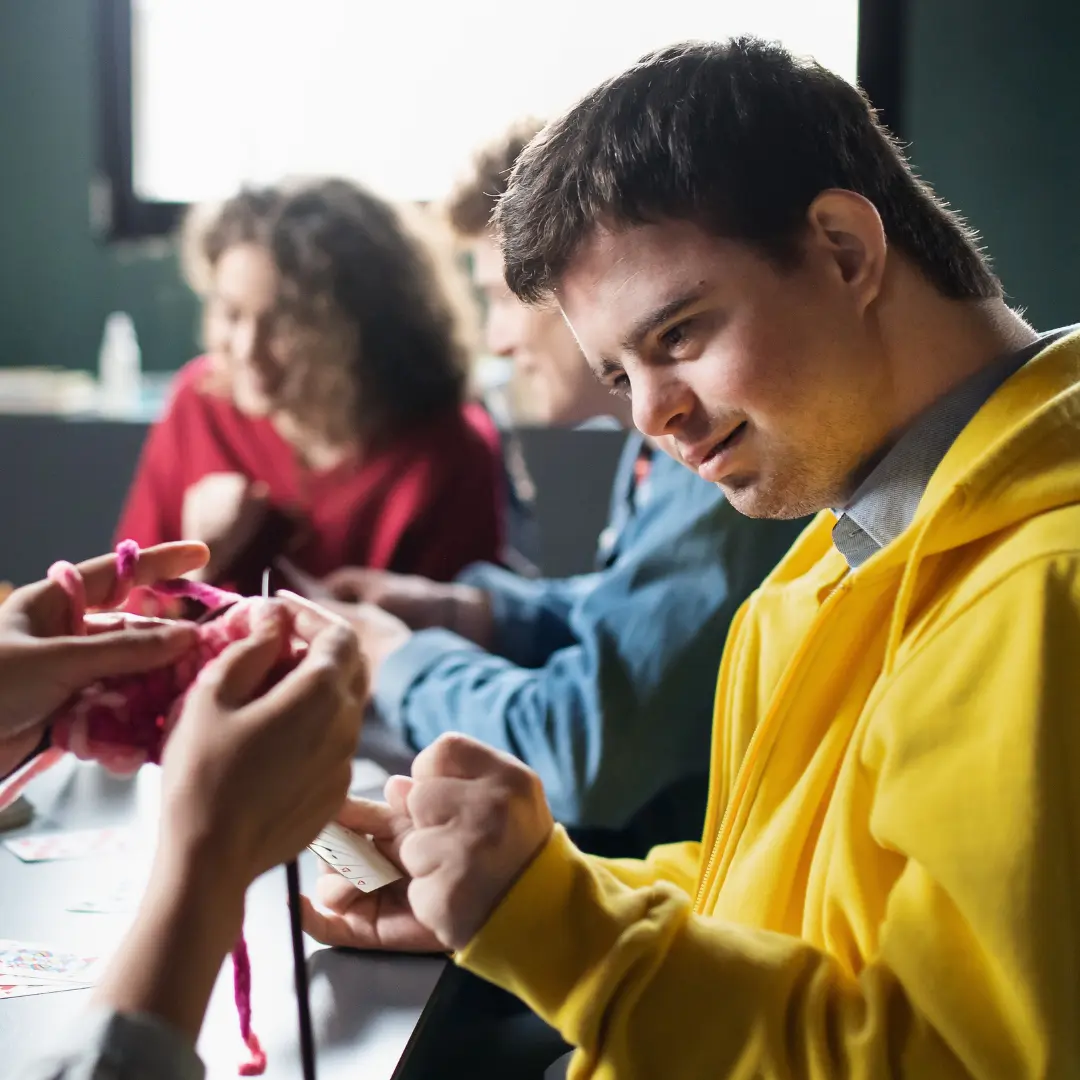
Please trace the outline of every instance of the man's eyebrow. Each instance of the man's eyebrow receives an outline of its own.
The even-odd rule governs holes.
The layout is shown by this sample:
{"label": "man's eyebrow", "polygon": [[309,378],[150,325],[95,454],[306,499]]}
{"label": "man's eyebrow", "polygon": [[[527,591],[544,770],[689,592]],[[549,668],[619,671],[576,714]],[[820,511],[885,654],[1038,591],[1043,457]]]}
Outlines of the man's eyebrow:
{"label": "man's eyebrow", "polygon": [[674,318],[684,309],[698,302],[705,291],[703,284],[698,284],[639,319],[620,343],[624,351],[636,352],[646,337],[660,326]]}
{"label": "man's eyebrow", "polygon": [[623,365],[616,359],[606,356],[601,356],[598,368],[590,368],[594,376],[601,384],[607,386],[605,380],[613,376],[620,375],[624,373]]}

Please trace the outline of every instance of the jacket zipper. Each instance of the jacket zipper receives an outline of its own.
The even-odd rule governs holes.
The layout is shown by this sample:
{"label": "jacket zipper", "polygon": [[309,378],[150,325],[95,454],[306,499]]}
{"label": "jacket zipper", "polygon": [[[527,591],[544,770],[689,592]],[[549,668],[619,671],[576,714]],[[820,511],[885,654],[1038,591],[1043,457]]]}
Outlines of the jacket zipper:
{"label": "jacket zipper", "polygon": [[811,640],[818,624],[848,590],[847,581],[842,581],[821,606],[813,623],[803,638],[803,643],[798,652],[792,659],[773,696],[773,704],[762,723],[756,728],[739,769],[732,795],[725,808],[695,900],[694,911],[703,915],[702,904],[719,855],[726,847],[727,840],[726,831],[733,812],[743,800],[753,766],[756,762],[761,741],[773,724],[778,705],[807,650],[806,642]]}

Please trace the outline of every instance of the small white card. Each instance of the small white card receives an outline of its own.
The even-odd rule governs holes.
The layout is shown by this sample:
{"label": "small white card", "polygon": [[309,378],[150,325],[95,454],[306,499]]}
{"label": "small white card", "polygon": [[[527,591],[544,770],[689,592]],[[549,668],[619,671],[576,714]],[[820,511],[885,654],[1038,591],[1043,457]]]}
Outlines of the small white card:
{"label": "small white card", "polygon": [[311,850],[363,892],[371,892],[401,878],[402,874],[378,849],[371,838],[357,833],[337,823],[329,823],[309,846]]}

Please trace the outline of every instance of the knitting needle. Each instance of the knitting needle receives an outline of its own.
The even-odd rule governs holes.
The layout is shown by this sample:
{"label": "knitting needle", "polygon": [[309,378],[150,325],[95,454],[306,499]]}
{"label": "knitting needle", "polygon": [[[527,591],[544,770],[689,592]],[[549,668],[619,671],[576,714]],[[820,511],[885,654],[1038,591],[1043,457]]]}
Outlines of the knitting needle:
{"label": "knitting needle", "polygon": [[[302,1071],[303,1080],[315,1080],[315,1061],[309,997],[308,977],[302,932],[298,864],[295,859],[286,863],[286,871],[294,969],[294,977],[297,1000]],[[262,575],[262,596],[269,599],[271,570],[267,567]]]}

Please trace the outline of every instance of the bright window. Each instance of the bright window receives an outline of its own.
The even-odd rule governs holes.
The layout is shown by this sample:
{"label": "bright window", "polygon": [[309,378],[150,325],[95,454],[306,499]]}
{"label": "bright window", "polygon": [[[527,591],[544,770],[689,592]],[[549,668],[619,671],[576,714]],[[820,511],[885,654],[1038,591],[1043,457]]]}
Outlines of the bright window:
{"label": "bright window", "polygon": [[752,33],[780,41],[854,80],[857,42],[857,0],[545,0],[379,0],[133,0],[133,151],[135,192],[141,199],[186,202],[227,196],[243,182],[270,182],[285,175],[334,173],[358,179],[393,199],[430,199],[442,197],[474,148],[523,115],[549,116],[564,108],[589,87],[653,49],[678,41]]}

